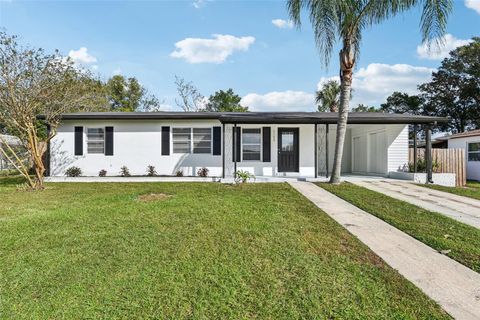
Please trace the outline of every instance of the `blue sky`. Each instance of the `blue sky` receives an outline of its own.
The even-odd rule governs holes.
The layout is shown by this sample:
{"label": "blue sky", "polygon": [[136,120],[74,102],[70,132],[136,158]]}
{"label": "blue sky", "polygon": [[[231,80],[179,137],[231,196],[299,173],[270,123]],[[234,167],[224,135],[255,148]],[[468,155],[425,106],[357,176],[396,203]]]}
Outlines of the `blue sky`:
{"label": "blue sky", "polygon": [[[82,1],[34,1],[0,0],[0,26],[9,33],[19,35],[23,43],[49,50],[59,49],[63,54],[72,56],[80,64],[91,69],[105,79],[117,73],[137,77],[141,83],[165,103],[164,109],[176,109],[174,76],[178,75],[195,84],[206,97],[217,90],[231,88],[244,98],[242,102],[253,110],[264,111],[314,111],[313,94],[321,82],[338,75],[337,49],[333,54],[328,69],[323,68],[308,22],[305,18],[301,31],[290,27],[284,1],[118,1]],[[447,28],[446,48],[438,52],[426,52],[419,47],[421,39],[418,29],[420,11],[415,10],[365,31],[353,86],[355,90],[352,105],[360,103],[378,106],[394,90],[414,93],[418,84],[428,80],[432,71],[439,66],[441,59],[448,50],[465,43],[473,36],[480,36],[480,0],[457,0]]]}

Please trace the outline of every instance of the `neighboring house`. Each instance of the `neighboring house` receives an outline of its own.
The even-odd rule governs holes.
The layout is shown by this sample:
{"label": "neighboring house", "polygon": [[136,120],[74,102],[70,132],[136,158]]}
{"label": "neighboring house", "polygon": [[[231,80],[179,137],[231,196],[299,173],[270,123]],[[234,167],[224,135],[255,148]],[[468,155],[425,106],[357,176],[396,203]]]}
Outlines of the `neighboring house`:
{"label": "neighboring house", "polygon": [[[21,145],[21,143],[20,139],[15,136],[0,134],[0,147],[3,147],[4,144],[8,144],[10,147],[15,148]],[[11,164],[6,158],[2,152],[0,150],[0,170],[12,169],[13,167]],[[7,148],[2,148],[5,149]]]}
{"label": "neighboring house", "polygon": [[[100,170],[105,169],[108,175],[119,175],[121,166],[127,166],[132,175],[145,175],[148,164],[153,165],[159,175],[174,175],[180,170],[185,175],[195,175],[198,169],[204,167],[208,168],[211,176],[232,177],[237,170],[247,170],[257,176],[282,176],[317,177],[331,171],[335,146],[337,113],[299,112],[250,112],[242,113],[174,112],[130,113],[109,112],[105,113],[87,113],[65,114],[56,136],[50,143],[50,175],[63,176],[67,168],[74,166],[80,167],[85,176],[97,176]],[[408,124],[433,125],[447,120],[443,118],[396,114],[372,113],[350,113],[345,142],[342,167],[343,173],[352,173],[388,176],[389,172],[401,170],[408,164]]]}
{"label": "neighboring house", "polygon": [[455,149],[459,148],[465,150],[466,160],[467,179],[472,180],[476,180],[480,181],[480,129],[456,134],[448,136],[448,149]]}

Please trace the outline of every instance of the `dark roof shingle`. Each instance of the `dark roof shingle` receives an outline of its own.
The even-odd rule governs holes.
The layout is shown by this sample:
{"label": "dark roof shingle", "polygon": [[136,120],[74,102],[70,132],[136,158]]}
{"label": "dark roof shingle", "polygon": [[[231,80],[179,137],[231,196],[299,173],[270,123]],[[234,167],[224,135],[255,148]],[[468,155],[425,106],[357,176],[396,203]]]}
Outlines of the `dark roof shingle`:
{"label": "dark roof shingle", "polygon": [[[333,124],[337,122],[338,117],[338,113],[326,112],[90,112],[86,113],[75,113],[65,114],[62,116],[63,120],[109,120],[116,119],[121,120],[150,119],[213,119],[221,121],[223,123],[280,123],[303,124],[326,123]],[[348,123],[353,124],[424,124],[438,122],[445,122],[449,119],[441,117],[432,117],[403,114],[375,113],[371,112],[363,112],[357,113],[353,112],[349,114]]]}

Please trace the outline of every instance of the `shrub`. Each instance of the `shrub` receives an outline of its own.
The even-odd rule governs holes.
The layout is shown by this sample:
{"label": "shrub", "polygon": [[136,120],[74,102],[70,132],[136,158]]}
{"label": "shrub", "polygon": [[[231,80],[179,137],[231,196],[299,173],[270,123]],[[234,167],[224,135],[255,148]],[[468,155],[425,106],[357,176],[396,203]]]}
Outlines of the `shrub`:
{"label": "shrub", "polygon": [[[420,158],[418,159],[417,160],[417,172],[424,173],[426,172],[427,164],[425,160],[426,159]],[[435,160],[433,160],[432,163],[432,171],[435,172],[439,172],[440,168],[440,167],[439,163]],[[409,170],[409,172],[414,172],[414,166],[413,162],[411,162],[408,164]]]}
{"label": "shrub", "polygon": [[129,171],[128,167],[124,166],[122,166],[120,170],[120,175],[123,177],[130,177],[131,175]]}
{"label": "shrub", "polygon": [[98,177],[105,177],[107,173],[107,171],[103,169],[101,170],[100,170],[98,175],[100,176]]}
{"label": "shrub", "polygon": [[82,175],[82,172],[80,168],[75,166],[73,166],[69,168],[65,171],[66,176],[69,177],[78,177]]}
{"label": "shrub", "polygon": [[149,165],[147,167],[147,176],[156,176],[157,174],[156,169],[155,171],[155,166]]}
{"label": "shrub", "polygon": [[184,175],[183,170],[177,170],[175,174],[176,177],[183,177]]}
{"label": "shrub", "polygon": [[197,174],[198,176],[203,177],[207,177],[209,173],[209,169],[208,169],[204,167],[203,167],[199,169],[198,168]]}
{"label": "shrub", "polygon": [[245,183],[250,179],[255,179],[255,176],[249,172],[247,171],[239,170],[235,172],[235,182],[238,183]]}

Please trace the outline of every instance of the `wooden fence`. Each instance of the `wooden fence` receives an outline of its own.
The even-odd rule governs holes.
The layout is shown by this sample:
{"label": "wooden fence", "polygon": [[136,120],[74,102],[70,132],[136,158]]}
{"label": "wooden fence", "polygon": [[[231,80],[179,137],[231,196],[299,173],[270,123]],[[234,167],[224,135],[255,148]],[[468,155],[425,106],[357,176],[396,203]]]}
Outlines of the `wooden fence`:
{"label": "wooden fence", "polygon": [[[466,172],[465,149],[432,149],[432,160],[434,165],[433,172],[438,173],[456,173],[456,186],[466,186]],[[417,160],[424,160],[425,156],[425,149],[417,148]],[[409,162],[413,165],[414,153],[414,149],[410,147],[409,152]]]}

